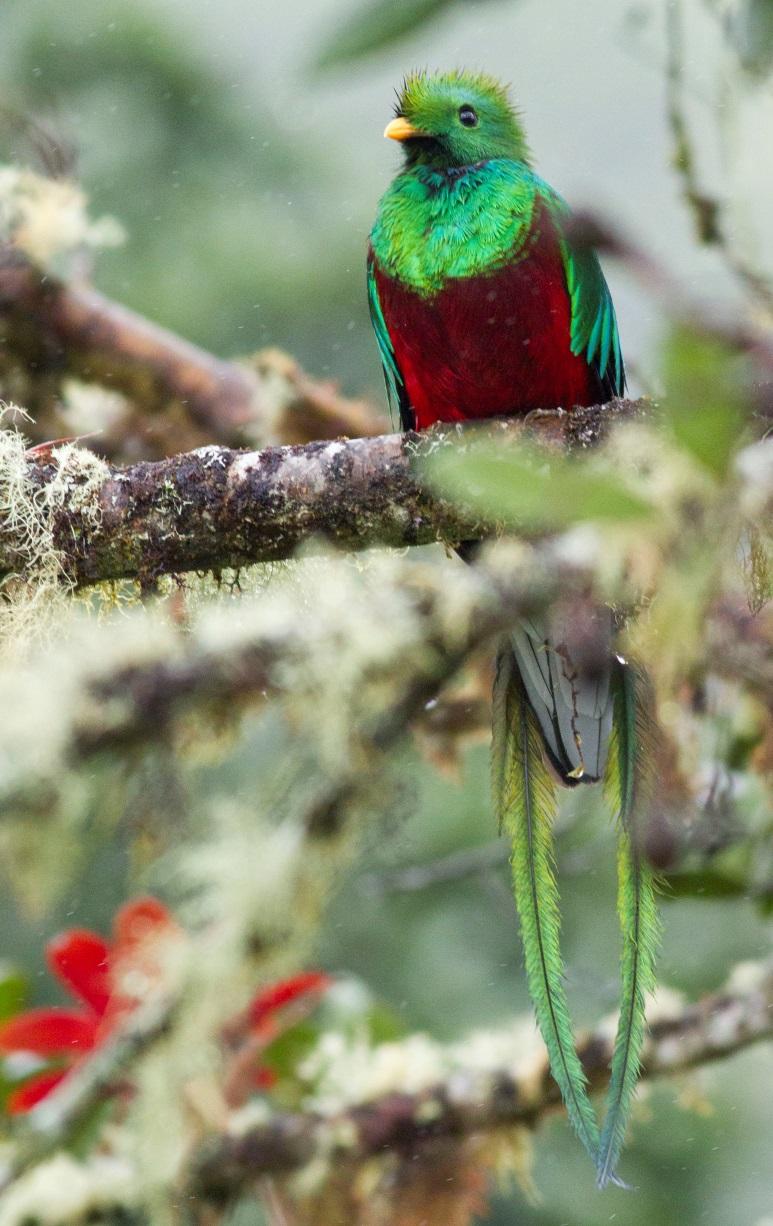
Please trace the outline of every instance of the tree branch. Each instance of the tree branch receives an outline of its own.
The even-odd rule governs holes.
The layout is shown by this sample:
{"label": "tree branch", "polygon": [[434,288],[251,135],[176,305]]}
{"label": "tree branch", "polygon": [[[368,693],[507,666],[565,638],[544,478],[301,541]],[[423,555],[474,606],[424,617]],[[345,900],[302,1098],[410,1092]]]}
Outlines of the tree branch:
{"label": "tree branch", "polygon": [[244,429],[255,417],[259,391],[257,376],[231,362],[223,361],[111,300],[84,284],[67,284],[44,275],[26,259],[7,254],[0,265],[0,315],[5,326],[4,349],[29,363],[34,374],[55,373],[58,379],[68,375],[99,383],[139,399],[148,411],[168,411],[176,403],[183,404],[193,420],[224,441],[242,442]]}
{"label": "tree branch", "polygon": [[[482,1069],[479,1060],[464,1067],[459,1045],[450,1053],[447,1079],[410,1094],[396,1085],[393,1092],[377,1098],[350,1103],[339,1114],[282,1114],[209,1141],[196,1158],[191,1177],[191,1195],[217,1202],[227,1198],[265,1174],[285,1175],[317,1159],[359,1162],[391,1148],[418,1158],[423,1146],[440,1137],[459,1138],[517,1123],[532,1127],[559,1105],[560,1098],[542,1050],[533,1061],[519,1060],[514,1038],[513,1059]],[[773,1038],[773,962],[740,967],[724,990],[659,1016],[651,1010],[649,1035],[645,1045],[642,1076],[648,1078],[674,1073],[731,1056],[753,1043]],[[615,1029],[606,1021],[579,1042],[578,1049],[592,1088],[601,1088],[608,1079]],[[395,1068],[404,1067],[396,1058]]]}
{"label": "tree branch", "polygon": [[[125,754],[134,747],[168,741],[197,714],[206,716],[206,726],[287,689],[289,675],[304,676],[310,651],[334,660],[340,648],[338,618],[321,618],[315,604],[315,582],[335,591],[346,580],[347,564],[330,560],[322,578],[310,578],[292,605],[281,586],[256,601],[240,600],[226,614],[213,637],[205,620],[175,630],[162,615],[148,630],[140,659],[131,627],[127,628],[125,648],[115,625],[89,628],[88,644],[70,643],[66,678],[43,652],[7,680],[7,702],[12,705],[45,684],[49,718],[47,744],[55,751],[46,765],[41,757],[37,724],[22,728],[0,766],[0,813],[38,812],[52,804],[64,775],[100,753]],[[490,562],[467,568],[459,566],[451,576],[443,569],[398,559],[375,591],[366,582],[342,587],[341,601],[361,600],[374,638],[389,638],[394,681],[386,695],[381,680],[378,703],[368,717],[357,720],[359,751],[380,759],[430,699],[471,653],[512,625],[518,616],[541,609],[559,590],[570,591],[574,583],[588,581],[590,575],[554,556],[549,545],[526,553],[503,542],[492,551]],[[353,747],[343,779],[336,776],[324,796],[324,811],[332,811],[351,787],[362,764]],[[387,591],[400,600],[407,624],[399,636],[382,610]],[[359,689],[365,694],[368,675],[364,674]],[[448,618],[449,601],[455,611],[452,623]]]}
{"label": "tree branch", "polygon": [[[372,435],[379,429],[379,416],[368,402],[341,397],[332,382],[311,379],[291,358],[277,350],[264,350],[248,362],[225,361],[115,302],[84,283],[60,281],[41,272],[17,250],[0,250],[0,369],[4,398],[18,399],[37,416],[45,417],[52,400],[58,405],[64,379],[69,377],[125,394],[145,418],[145,428],[122,417],[118,426],[99,435],[99,451],[115,455],[127,433],[136,436],[134,445],[146,455],[155,435],[163,442],[188,437],[187,447],[209,440],[234,446],[267,438],[294,443],[312,438],[332,438],[341,433]],[[148,431],[148,416],[158,419]]]}
{"label": "tree branch", "polygon": [[[459,444],[459,430],[451,426],[420,435],[411,433],[246,451],[211,446],[153,463],[140,463],[127,468],[105,466],[103,480],[95,484],[92,469],[88,498],[79,487],[76,496],[52,510],[52,535],[66,572],[77,585],[127,578],[154,579],[163,574],[222,569],[291,557],[299,546],[319,536],[346,550],[359,550],[376,544],[399,547],[472,538],[481,534],[481,522],[422,488],[417,475],[417,463],[432,450]],[[535,412],[523,421],[497,421],[484,428],[497,440],[515,437],[525,431],[568,447],[585,446],[599,439],[616,420],[646,413],[645,401],[617,401],[584,409]],[[28,477],[37,491],[53,484],[59,472],[56,451],[42,447],[29,454]],[[12,539],[0,540],[0,572],[19,565]],[[72,479],[77,486],[77,461]],[[69,453],[70,466],[78,459]]]}

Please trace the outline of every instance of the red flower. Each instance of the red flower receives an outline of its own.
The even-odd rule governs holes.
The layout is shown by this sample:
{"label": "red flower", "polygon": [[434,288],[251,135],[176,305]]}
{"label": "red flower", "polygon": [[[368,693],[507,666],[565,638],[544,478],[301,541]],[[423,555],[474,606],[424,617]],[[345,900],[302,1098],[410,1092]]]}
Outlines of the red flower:
{"label": "red flower", "polygon": [[[12,1114],[24,1113],[37,1105],[131,1013],[163,976],[163,945],[170,939],[182,939],[183,933],[167,909],[154,898],[143,898],[126,904],[114,918],[112,940],[108,942],[90,930],[72,929],[51,940],[45,949],[50,970],[78,1002],[79,1008],[45,1007],[26,1011],[0,1025],[0,1054],[27,1053],[52,1060],[52,1065],[34,1074],[7,1097],[6,1110]],[[270,1089],[275,1079],[273,1072],[259,1063],[259,1057],[280,1033],[306,1015],[330,984],[330,977],[320,972],[304,972],[268,986],[257,993],[244,1012],[224,1029],[223,1038],[234,1053],[224,1089],[228,1101],[242,1101],[253,1088]]]}
{"label": "red flower", "polygon": [[332,981],[329,975],[318,971],[300,973],[267,986],[255,995],[248,1009],[248,1014],[251,1028],[262,1031],[270,1022],[274,1022],[276,1013],[303,998],[316,998],[329,988]]}
{"label": "red flower", "polygon": [[5,1109],[12,1114],[26,1112],[39,1103],[52,1090],[110,1034],[127,1014],[134,1010],[162,973],[158,941],[181,934],[179,928],[166,908],[154,898],[143,898],[127,904],[115,916],[112,941],[108,942],[95,933],[81,929],[70,930],[51,940],[46,949],[48,966],[79,1004],[81,1008],[45,1007],[26,1011],[0,1025],[0,1054],[24,1052],[53,1059],[57,1065],[35,1074],[9,1096]]}
{"label": "red flower", "polygon": [[225,1068],[223,1091],[227,1103],[233,1107],[241,1106],[255,1090],[267,1091],[273,1087],[277,1079],[274,1071],[261,1062],[261,1058],[277,1037],[308,1015],[315,1006],[320,995],[330,987],[333,979],[323,972],[311,971],[301,973],[269,985],[258,992],[246,1008],[223,1028],[221,1038],[232,1054]]}

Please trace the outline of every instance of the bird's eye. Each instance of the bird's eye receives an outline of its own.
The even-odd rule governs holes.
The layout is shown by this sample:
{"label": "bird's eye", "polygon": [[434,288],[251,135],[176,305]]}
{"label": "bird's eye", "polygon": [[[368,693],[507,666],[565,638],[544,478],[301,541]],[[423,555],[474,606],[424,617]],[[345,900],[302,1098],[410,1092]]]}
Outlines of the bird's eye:
{"label": "bird's eye", "polygon": [[476,112],[471,106],[465,105],[460,108],[459,113],[459,119],[462,125],[469,128],[477,126],[478,122],[478,117]]}

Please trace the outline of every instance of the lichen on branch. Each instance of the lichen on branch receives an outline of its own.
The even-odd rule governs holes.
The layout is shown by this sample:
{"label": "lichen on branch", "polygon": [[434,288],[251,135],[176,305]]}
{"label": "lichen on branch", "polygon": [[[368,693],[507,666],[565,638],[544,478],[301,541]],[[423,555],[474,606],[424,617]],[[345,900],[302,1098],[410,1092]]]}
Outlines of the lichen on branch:
{"label": "lichen on branch", "polygon": [[[269,1173],[285,1179],[300,1169],[321,1163],[331,1180],[340,1164],[360,1164],[391,1151],[410,1153],[414,1162],[421,1159],[422,1150],[445,1136],[459,1144],[468,1135],[492,1133],[516,1125],[531,1128],[561,1104],[557,1088],[551,1077],[545,1053],[530,1023],[520,1018],[506,1030],[475,1033],[447,1047],[421,1035],[362,1051],[323,1037],[319,1052],[308,1060],[309,1076],[320,1075],[319,1088],[309,1094],[309,1110],[304,1114],[250,1120],[248,1113],[234,1121],[229,1133],[206,1142],[192,1167],[193,1194],[217,1203]],[[668,1075],[731,1056],[751,1044],[773,1038],[773,964],[762,962],[737,966],[723,989],[690,1005],[670,991],[655,997],[648,1008],[649,1032],[643,1055],[643,1078]],[[607,1082],[614,1038],[614,1018],[609,1018],[578,1040],[578,1050],[592,1087],[599,1090]]]}
{"label": "lichen on branch", "polygon": [[[484,529],[479,517],[431,492],[421,478],[421,460],[443,448],[464,446],[465,434],[452,426],[427,432],[327,441],[244,452],[214,445],[152,463],[144,462],[127,467],[103,466],[101,483],[89,476],[88,493],[57,502],[49,528],[69,581],[77,585],[128,578],[152,581],[165,574],[224,569],[289,558],[301,546],[320,539],[342,549],[357,550],[376,545],[399,547],[443,541],[452,543],[479,536]],[[531,414],[527,422],[503,421],[490,424],[483,433],[499,444],[527,435],[562,446],[586,446],[604,436],[613,423],[646,412],[644,403],[623,401],[567,413],[557,410]],[[59,476],[60,450],[39,445],[28,456],[29,499],[39,501]],[[12,531],[0,543],[0,571],[14,570],[16,554]],[[79,464],[92,475],[95,461],[88,451],[71,449],[67,459],[74,472]]]}

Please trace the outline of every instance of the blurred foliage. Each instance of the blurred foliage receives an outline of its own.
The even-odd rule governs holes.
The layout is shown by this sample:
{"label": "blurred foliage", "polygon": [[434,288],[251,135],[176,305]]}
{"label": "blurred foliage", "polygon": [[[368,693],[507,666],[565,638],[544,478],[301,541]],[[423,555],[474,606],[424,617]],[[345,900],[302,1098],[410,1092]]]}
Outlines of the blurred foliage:
{"label": "blurred foliage", "polygon": [[[26,978],[15,966],[0,960],[0,1022],[15,1015],[24,1007],[28,994],[28,983]],[[7,1098],[14,1088],[14,1079],[7,1071],[4,1060],[0,1065],[0,1115]],[[4,1131],[0,1125],[0,1132]]]}
{"label": "blurred foliage", "polygon": [[512,529],[560,529],[584,521],[640,522],[653,515],[655,509],[606,468],[600,471],[595,460],[587,462],[546,456],[544,452],[524,447],[515,454],[505,453],[494,444],[470,447],[461,454],[444,453],[428,459],[427,467],[429,476],[445,495],[462,501],[490,521],[499,520]]}
{"label": "blurred foliage", "polygon": [[289,1027],[273,1041],[261,1057],[261,1064],[277,1077],[277,1083],[272,1088],[272,1096],[278,1104],[287,1109],[299,1109],[302,1105],[304,1088],[299,1080],[298,1073],[304,1062],[319,1044],[321,1034],[333,1032],[351,1042],[355,1039],[374,1044],[398,1039],[406,1033],[405,1025],[396,1012],[376,1000],[364,983],[353,980],[342,980],[329,991],[310,1019],[303,1020]]}
{"label": "blurred foliage", "polygon": [[0,961],[0,1022],[20,1011],[25,1003],[28,988],[26,979],[18,969],[7,963]]}
{"label": "blurred foliage", "polygon": [[[21,18],[4,71],[4,96],[17,110],[45,116],[47,128],[75,146],[80,177],[87,184],[97,212],[115,213],[127,224],[128,244],[101,262],[100,286],[137,309],[217,351],[228,353],[254,349],[271,340],[320,363],[320,352],[310,346],[323,303],[329,319],[326,358],[334,333],[345,332],[352,309],[333,292],[347,258],[340,233],[319,247],[318,186],[331,183],[321,152],[288,132],[269,101],[243,100],[182,23],[177,28],[150,2],[127,6],[118,0],[85,0],[74,10],[49,3]],[[35,158],[22,135],[10,143],[12,154]],[[274,236],[269,248],[264,240],[267,230]],[[313,260],[315,276],[306,275]]]}
{"label": "blurred foliage", "polygon": [[664,354],[664,376],[668,398],[667,422],[678,444],[694,457],[717,478],[726,475],[731,458],[740,438],[747,416],[744,410],[741,359],[733,356],[724,345],[693,330],[683,327],[671,331]]}
{"label": "blurred foliage", "polygon": [[[366,4],[358,10],[343,24],[323,49],[317,60],[317,67],[328,68],[382,50],[395,42],[420,29],[447,11],[459,7],[459,0],[367,0]],[[466,0],[467,7],[487,0]]]}
{"label": "blurred foliage", "polygon": [[751,75],[758,78],[765,78],[773,68],[773,0],[743,0],[725,9],[715,0],[710,0],[711,4],[724,14],[730,42],[737,51],[742,67]]}
{"label": "blurred foliage", "polygon": [[319,56],[317,63],[319,67],[326,68],[380,50],[422,26],[443,11],[455,6],[457,0],[381,0],[372,1],[354,13],[347,23],[343,25]]}

